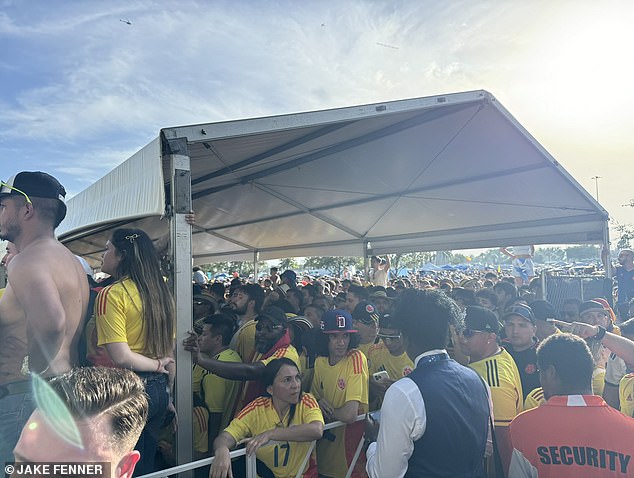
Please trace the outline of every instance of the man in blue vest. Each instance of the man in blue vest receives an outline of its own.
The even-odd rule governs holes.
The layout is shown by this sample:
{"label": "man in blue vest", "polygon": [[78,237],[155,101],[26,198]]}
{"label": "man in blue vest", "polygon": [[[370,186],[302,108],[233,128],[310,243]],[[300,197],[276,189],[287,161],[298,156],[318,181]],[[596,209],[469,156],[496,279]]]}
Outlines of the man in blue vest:
{"label": "man in blue vest", "polygon": [[437,476],[484,477],[484,456],[490,454],[489,438],[490,434],[491,406],[489,389],[474,371],[450,359],[445,349],[448,342],[450,326],[460,327],[461,315],[456,303],[439,290],[404,290],[393,316],[407,343],[407,353],[415,364],[415,370],[388,388],[382,405],[378,438],[368,446],[366,470],[371,478]]}

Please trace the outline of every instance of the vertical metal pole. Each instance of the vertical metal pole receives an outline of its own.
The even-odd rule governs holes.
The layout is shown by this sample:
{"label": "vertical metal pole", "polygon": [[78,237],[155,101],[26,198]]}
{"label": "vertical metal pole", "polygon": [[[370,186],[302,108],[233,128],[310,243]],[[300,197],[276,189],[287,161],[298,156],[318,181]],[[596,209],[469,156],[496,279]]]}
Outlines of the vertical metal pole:
{"label": "vertical metal pole", "polygon": [[603,236],[603,242],[602,247],[606,254],[601,258],[605,260],[604,268],[605,267],[606,278],[611,279],[613,275],[611,264],[610,244],[609,235],[609,225],[607,220],[604,225]]}
{"label": "vertical metal pole", "polygon": [[364,263],[364,273],[366,281],[370,280],[369,272],[370,274],[369,267],[369,260],[368,255],[369,249],[372,245],[367,241],[365,241],[363,245]]}
{"label": "vertical metal pole", "polygon": [[[187,155],[185,139],[175,140],[174,149],[180,154],[171,154],[171,197],[172,215],[170,223],[172,260],[177,323],[176,328],[176,369],[175,402],[179,419],[179,426],[176,443],[176,455],[178,465],[192,461],[193,442],[192,433],[193,428],[192,415],[192,369],[191,354],[183,349],[180,344],[192,326],[192,260],[191,227],[185,220],[185,215],[192,210],[191,199],[191,182],[190,159]],[[193,476],[191,471],[182,473],[180,478]]]}
{"label": "vertical metal pole", "polygon": [[253,283],[258,284],[258,265],[259,255],[258,251],[254,251],[253,262],[254,278]]}
{"label": "vertical metal pole", "polygon": [[257,478],[257,471],[256,457],[255,453],[251,455],[246,455],[246,478]]}

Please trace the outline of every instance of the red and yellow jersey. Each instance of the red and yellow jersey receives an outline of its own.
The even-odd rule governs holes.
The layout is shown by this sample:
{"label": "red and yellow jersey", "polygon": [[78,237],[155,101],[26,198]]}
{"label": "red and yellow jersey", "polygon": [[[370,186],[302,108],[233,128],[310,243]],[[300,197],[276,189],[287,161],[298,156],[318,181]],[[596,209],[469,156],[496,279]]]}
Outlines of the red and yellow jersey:
{"label": "red and yellow jersey", "polygon": [[[367,359],[361,351],[354,349],[349,351],[346,357],[333,366],[329,365],[328,357],[317,357],[315,364],[311,392],[319,400],[324,398],[335,408],[341,408],[346,402],[353,401],[359,402],[359,414],[365,413],[368,409],[368,375]],[[318,441],[317,449],[318,465],[320,474],[331,477],[344,477],[360,440],[363,435],[363,422],[357,422],[349,425],[324,432],[324,438]],[[361,466],[356,468],[353,477],[364,476],[359,473]]]}
{"label": "red and yellow jersey", "polygon": [[621,379],[619,387],[620,405],[620,409],[623,414],[629,417],[634,417],[634,372],[626,375]]}
{"label": "red and yellow jersey", "polygon": [[[274,407],[270,397],[259,397],[250,403],[238,413],[236,417],[224,431],[230,434],[237,442],[249,437],[253,437],[276,427],[287,427],[293,425],[307,424],[315,421],[324,422],[318,403],[312,395],[304,393],[297,405],[292,420],[288,423],[288,415],[280,418]],[[256,452],[257,458],[266,464],[274,473],[276,478],[295,478],[311,446],[311,442],[277,442],[262,446]],[[308,461],[303,473],[307,474],[311,465],[314,469],[314,461],[310,464]]]}
{"label": "red and yellow jersey", "polygon": [[145,341],[143,329],[142,308],[141,299],[137,287],[131,279],[124,279],[102,289],[96,297],[94,309],[98,341],[99,346],[110,343],[126,342],[132,352],[143,354],[145,347]]}
{"label": "red and yellow jersey", "polygon": [[527,396],[524,402],[524,410],[528,410],[533,408],[537,408],[539,406],[543,403],[545,403],[545,399],[544,394],[542,387],[539,387],[532,390]]}
{"label": "red and yellow jersey", "polygon": [[514,477],[565,478],[593,478],[634,476],[634,441],[624,438],[634,436],[634,419],[627,417],[607,405],[603,399],[595,395],[552,396],[547,402],[537,408],[523,412],[513,420],[510,426],[510,433],[513,451],[509,476]]}
{"label": "red and yellow jersey", "polygon": [[476,362],[470,363],[469,367],[476,371],[488,384],[491,390],[491,394],[494,410],[495,426],[509,426],[510,422],[522,411],[523,403],[523,395],[520,376],[516,365],[512,357],[505,349],[501,349],[501,352]]}
{"label": "red and yellow jersey", "polygon": [[[299,371],[301,372],[301,365],[297,351],[293,345],[289,344],[278,348],[271,354],[265,358],[261,358],[266,354],[257,353],[253,358],[253,362],[260,362],[266,365],[272,360],[284,357],[291,359],[298,367]],[[235,412],[243,408],[249,403],[264,392],[264,389],[260,382],[256,380],[252,380],[244,383],[242,387],[241,393],[239,393],[240,399],[235,410]]]}

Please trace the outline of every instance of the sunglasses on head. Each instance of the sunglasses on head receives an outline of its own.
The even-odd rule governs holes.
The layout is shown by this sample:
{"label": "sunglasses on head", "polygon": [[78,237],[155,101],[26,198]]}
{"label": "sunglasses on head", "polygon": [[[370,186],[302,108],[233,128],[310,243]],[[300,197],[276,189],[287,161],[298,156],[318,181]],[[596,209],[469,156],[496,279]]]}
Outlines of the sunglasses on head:
{"label": "sunglasses on head", "polygon": [[26,193],[21,190],[1,181],[0,182],[0,186],[2,187],[6,187],[24,196],[25,199],[28,204],[32,204],[32,202],[30,198]]}

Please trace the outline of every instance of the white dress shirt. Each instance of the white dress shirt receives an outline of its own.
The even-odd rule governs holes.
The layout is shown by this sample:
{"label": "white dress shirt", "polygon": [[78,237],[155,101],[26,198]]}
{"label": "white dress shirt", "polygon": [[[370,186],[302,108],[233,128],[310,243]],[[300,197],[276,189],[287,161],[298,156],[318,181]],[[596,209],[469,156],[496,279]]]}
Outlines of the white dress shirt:
{"label": "white dress shirt", "polygon": [[[370,444],[366,453],[367,460],[366,470],[370,478],[402,478],[408,470],[408,462],[414,450],[414,442],[422,437],[426,428],[426,412],[423,398],[419,388],[413,380],[403,378],[394,383],[387,389],[382,405],[379,431],[377,441]],[[423,353],[414,359],[416,367],[420,359],[426,356],[446,353],[445,349],[435,349]],[[489,456],[491,447],[489,438],[485,455]],[[489,386],[486,386],[489,397],[489,406],[492,411]]]}

